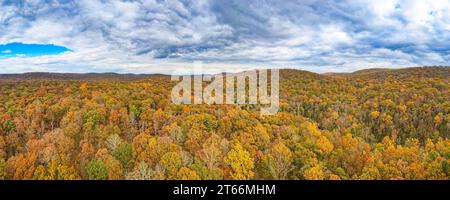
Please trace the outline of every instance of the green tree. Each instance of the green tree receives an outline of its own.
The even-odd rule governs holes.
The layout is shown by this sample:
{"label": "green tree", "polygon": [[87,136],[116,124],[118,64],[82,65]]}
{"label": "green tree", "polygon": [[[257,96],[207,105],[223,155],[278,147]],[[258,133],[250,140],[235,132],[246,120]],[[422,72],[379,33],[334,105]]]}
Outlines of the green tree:
{"label": "green tree", "polygon": [[103,162],[104,161],[98,160],[91,160],[85,167],[85,169],[88,175],[89,180],[106,180],[108,177],[108,172],[107,168]]}
{"label": "green tree", "polygon": [[115,150],[113,154],[116,159],[121,163],[124,168],[128,168],[131,160],[133,156],[133,153],[131,145],[128,143],[124,142]]}

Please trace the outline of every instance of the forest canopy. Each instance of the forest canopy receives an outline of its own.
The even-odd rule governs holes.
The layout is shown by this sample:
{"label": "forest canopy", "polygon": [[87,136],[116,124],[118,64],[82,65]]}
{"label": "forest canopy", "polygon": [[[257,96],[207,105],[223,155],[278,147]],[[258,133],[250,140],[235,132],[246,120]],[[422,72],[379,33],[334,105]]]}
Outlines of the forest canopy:
{"label": "forest canopy", "polygon": [[0,179],[71,180],[85,179],[96,180],[165,180],[281,179],[332,180],[363,179],[373,180],[386,179],[450,179],[450,67],[423,67],[403,69],[375,69],[346,74],[319,74],[296,70],[280,70],[280,111],[274,116],[261,116],[257,105],[173,105],[170,100],[171,89],[177,83],[170,81],[170,76],[158,75],[136,75],[92,74],[86,75],[37,73],[18,75],[0,75]]}

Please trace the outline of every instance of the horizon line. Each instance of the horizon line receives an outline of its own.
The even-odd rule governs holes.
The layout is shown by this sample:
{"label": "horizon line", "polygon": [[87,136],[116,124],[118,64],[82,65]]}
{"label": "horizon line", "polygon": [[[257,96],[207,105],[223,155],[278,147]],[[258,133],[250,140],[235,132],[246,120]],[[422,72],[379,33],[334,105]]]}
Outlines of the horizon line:
{"label": "horizon line", "polygon": [[[450,67],[450,66],[436,65],[432,65],[428,66],[421,66],[399,67],[373,67],[361,69],[358,69],[354,71],[346,72],[332,72],[334,71],[326,72],[321,73],[293,67],[294,68],[266,68],[246,69],[240,70],[236,72],[228,72],[231,73],[239,73],[247,71],[267,69],[268,70],[278,69],[281,70],[293,70],[304,71],[319,74],[349,74],[354,73],[359,71],[370,70],[380,69],[391,70],[399,70],[404,69],[421,68],[434,67],[443,68]],[[58,74],[81,75],[86,75],[90,74],[99,75],[105,74],[118,75],[133,75],[137,76],[142,75],[173,75],[166,73],[135,73],[131,72],[127,73],[115,72],[106,72],[108,71],[102,72],[63,72],[41,71],[27,71],[29,72],[13,73],[0,73],[0,75],[15,75],[38,74]],[[223,71],[213,74],[227,73],[227,71]],[[204,73],[201,75],[213,75],[210,73]]]}

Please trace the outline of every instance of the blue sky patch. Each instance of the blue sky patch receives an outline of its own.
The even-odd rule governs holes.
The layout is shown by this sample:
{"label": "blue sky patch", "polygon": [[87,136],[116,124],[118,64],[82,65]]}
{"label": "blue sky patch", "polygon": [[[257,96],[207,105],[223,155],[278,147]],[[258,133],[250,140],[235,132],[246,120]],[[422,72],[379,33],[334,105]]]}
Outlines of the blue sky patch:
{"label": "blue sky patch", "polygon": [[71,50],[65,47],[51,44],[34,44],[14,43],[10,43],[6,44],[0,45],[0,59],[2,58],[19,57],[31,57],[47,55],[54,55],[66,52]]}

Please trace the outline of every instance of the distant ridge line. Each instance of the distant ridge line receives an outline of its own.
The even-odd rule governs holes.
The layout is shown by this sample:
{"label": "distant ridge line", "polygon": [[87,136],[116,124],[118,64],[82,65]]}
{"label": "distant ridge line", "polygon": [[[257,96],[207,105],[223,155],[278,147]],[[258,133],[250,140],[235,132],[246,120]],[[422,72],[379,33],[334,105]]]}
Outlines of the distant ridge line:
{"label": "distant ridge line", "polygon": [[[129,73],[123,74],[111,72],[101,73],[68,73],[46,72],[25,72],[27,73],[5,74],[0,74],[0,80],[38,80],[42,79],[51,80],[104,80],[117,79],[121,80],[132,79],[142,79],[154,77],[167,77],[171,75],[155,73],[157,74],[139,74]],[[390,75],[400,75],[404,72],[427,73],[433,72],[438,72],[445,73],[441,75],[450,75],[450,66],[425,66],[423,67],[397,68],[372,68],[360,70],[354,72],[344,73],[333,73],[333,72],[321,74],[300,69],[296,69],[290,68],[280,69],[281,72],[288,73],[295,72],[302,73],[306,73],[319,76],[344,77],[362,76],[371,75],[379,75],[385,73],[393,73]]]}

